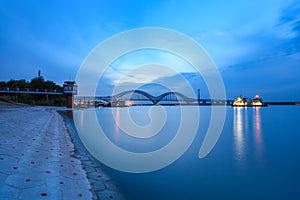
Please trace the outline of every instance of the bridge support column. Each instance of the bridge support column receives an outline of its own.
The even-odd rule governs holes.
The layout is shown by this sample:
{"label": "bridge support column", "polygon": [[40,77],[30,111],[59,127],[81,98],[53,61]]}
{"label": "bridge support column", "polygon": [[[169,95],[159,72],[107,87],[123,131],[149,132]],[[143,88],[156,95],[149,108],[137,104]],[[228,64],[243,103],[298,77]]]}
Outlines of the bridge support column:
{"label": "bridge support column", "polygon": [[65,81],[63,85],[63,93],[65,94],[66,98],[66,107],[68,108],[72,108],[73,106],[73,95],[76,95],[77,93],[77,86],[75,81]]}
{"label": "bridge support column", "polygon": [[200,89],[198,89],[198,105],[200,105]]}
{"label": "bridge support column", "polygon": [[72,108],[73,106],[73,95],[66,95],[66,107],[68,108]]}

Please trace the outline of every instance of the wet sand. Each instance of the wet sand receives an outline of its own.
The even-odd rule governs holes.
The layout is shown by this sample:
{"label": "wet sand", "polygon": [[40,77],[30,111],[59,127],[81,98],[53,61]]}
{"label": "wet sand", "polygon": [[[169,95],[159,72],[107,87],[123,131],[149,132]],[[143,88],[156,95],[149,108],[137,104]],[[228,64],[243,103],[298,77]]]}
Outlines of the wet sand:
{"label": "wet sand", "polygon": [[104,199],[123,199],[118,190],[115,183],[110,178],[101,168],[101,164],[92,158],[84,147],[80,146],[80,141],[71,129],[72,127],[65,123],[64,119],[57,111],[63,108],[51,107],[29,106],[9,104],[0,101],[0,199]]}

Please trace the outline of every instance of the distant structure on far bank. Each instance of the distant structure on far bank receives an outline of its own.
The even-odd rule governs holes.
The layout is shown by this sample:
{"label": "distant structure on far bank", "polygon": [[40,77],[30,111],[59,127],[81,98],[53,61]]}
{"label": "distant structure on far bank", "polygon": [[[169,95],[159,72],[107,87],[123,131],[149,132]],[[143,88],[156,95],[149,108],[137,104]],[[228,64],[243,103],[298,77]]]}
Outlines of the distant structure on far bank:
{"label": "distant structure on far bank", "polygon": [[269,105],[263,102],[261,97],[258,96],[260,95],[257,95],[253,98],[239,97],[234,99],[233,104],[232,102],[231,106],[236,107],[259,107],[265,106]]}
{"label": "distant structure on far bank", "polygon": [[66,96],[66,105],[68,108],[72,108],[73,100],[73,96],[76,95],[77,95],[77,87],[79,86],[77,86],[75,81],[65,81],[63,85],[63,94],[67,95]]}

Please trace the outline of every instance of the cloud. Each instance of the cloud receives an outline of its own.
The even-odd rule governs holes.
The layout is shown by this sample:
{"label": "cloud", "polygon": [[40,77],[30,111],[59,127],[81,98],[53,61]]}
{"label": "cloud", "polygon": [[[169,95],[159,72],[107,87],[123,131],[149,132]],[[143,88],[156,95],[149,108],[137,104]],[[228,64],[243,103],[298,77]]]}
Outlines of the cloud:
{"label": "cloud", "polygon": [[270,25],[272,25],[268,31],[264,32],[258,32],[248,36],[244,38],[239,38],[243,41],[238,42],[238,45],[245,45],[241,48],[233,47],[235,51],[239,49],[244,53],[239,55],[239,57],[234,59],[234,62],[228,65],[221,68],[224,71],[237,69],[248,68],[253,66],[266,61],[284,57],[288,60],[291,55],[297,56],[300,51],[300,3],[294,1],[294,2],[285,7],[283,7],[278,11],[278,15],[275,21]]}
{"label": "cloud", "polygon": [[[111,80],[104,77],[100,82],[99,86],[97,90],[97,95],[111,95],[114,90],[114,94],[134,89],[139,89],[144,91],[152,95],[156,96],[164,93],[170,91],[179,92],[189,97],[193,97],[197,96],[198,88],[201,92],[201,97],[205,98],[209,98],[209,93],[205,82],[203,78],[199,73],[195,72],[187,72],[183,73],[178,73],[166,74],[163,76],[158,76],[154,79],[148,82],[137,83],[136,81],[131,81],[123,82],[116,86]],[[191,88],[191,90],[188,89]]]}
{"label": "cloud", "polygon": [[287,27],[287,35],[290,35],[295,38],[300,37],[300,2],[298,1],[293,1],[292,3],[282,10],[281,16],[279,20],[279,26],[282,26]]}

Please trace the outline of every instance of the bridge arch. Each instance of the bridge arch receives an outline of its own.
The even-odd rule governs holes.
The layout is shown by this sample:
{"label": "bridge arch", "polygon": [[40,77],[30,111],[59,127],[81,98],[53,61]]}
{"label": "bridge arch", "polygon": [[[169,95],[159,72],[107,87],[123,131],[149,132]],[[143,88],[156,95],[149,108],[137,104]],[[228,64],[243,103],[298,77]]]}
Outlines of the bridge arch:
{"label": "bridge arch", "polygon": [[149,100],[153,102],[155,104],[157,103],[156,99],[157,98],[141,90],[127,90],[129,91],[125,91],[120,93],[113,96],[112,97],[113,99],[117,98],[121,98],[121,97],[131,93],[135,94],[134,93],[143,95],[144,96]]}
{"label": "bridge arch", "polygon": [[140,94],[144,96],[149,100],[153,102],[153,104],[157,104],[158,102],[163,100],[163,99],[169,95],[174,95],[179,97],[184,101],[188,103],[190,103],[198,100],[191,98],[187,97],[184,95],[178,92],[167,92],[162,94],[158,96],[153,96],[149,94],[148,93],[141,90],[129,90],[120,93],[113,96],[112,95],[112,99],[115,99],[120,98],[128,94],[133,93]]}
{"label": "bridge arch", "polygon": [[155,98],[157,98],[157,102],[161,101],[162,100],[169,95],[173,95],[178,96],[184,100],[185,102],[190,103],[195,101],[197,100],[187,97],[184,95],[178,92],[176,92],[170,91],[172,92],[167,92],[157,97]]}

